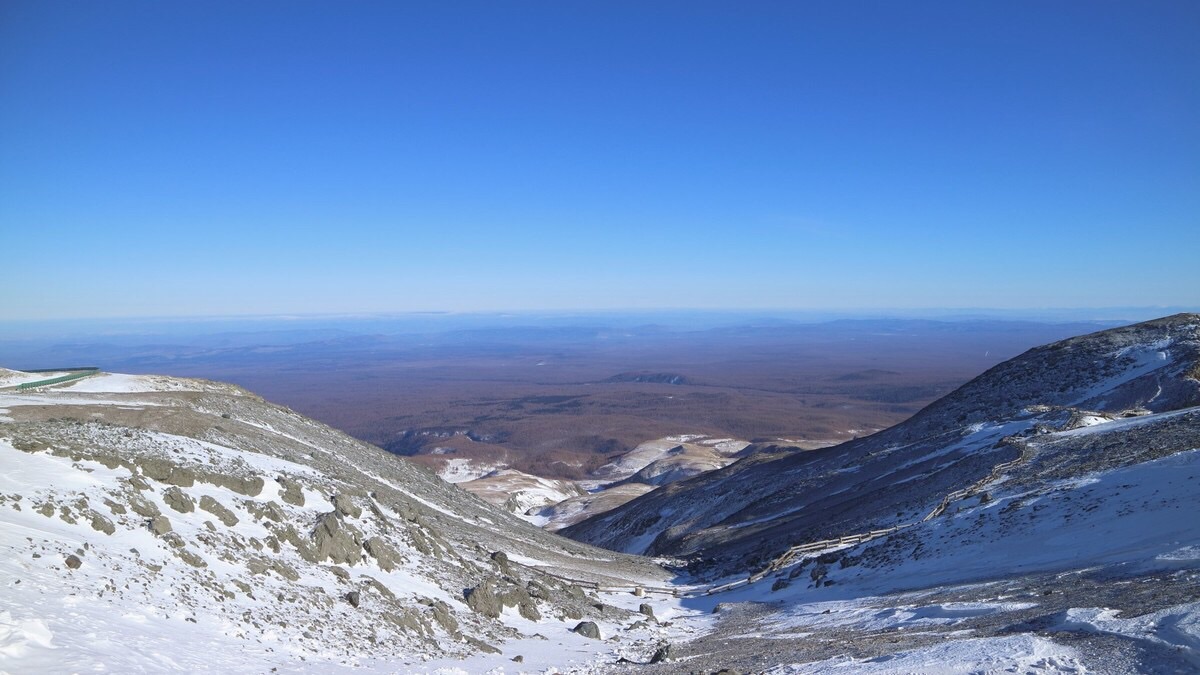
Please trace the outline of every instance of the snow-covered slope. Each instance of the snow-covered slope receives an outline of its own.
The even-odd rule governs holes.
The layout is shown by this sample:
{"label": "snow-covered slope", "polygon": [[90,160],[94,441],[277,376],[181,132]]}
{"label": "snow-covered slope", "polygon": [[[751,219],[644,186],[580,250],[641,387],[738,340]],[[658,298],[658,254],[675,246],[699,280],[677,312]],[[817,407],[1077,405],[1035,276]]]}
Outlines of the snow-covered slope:
{"label": "snow-covered slope", "polygon": [[736,460],[718,452],[710,447],[691,444],[683,444],[673,448],[629,477],[626,481],[660,486],[686,479],[727,466]]}
{"label": "snow-covered slope", "polygon": [[511,469],[501,469],[475,480],[459,483],[459,487],[479,497],[485,501],[536,524],[541,524],[545,521],[533,513],[541,509],[588,493],[572,481],[542,478]]}
{"label": "snow-covered slope", "polygon": [[[992,369],[901,424],[870,437],[815,451],[764,448],[728,467],[656,490],[619,508],[563,530],[567,536],[620,551],[684,556],[702,554],[702,567],[714,576],[761,567],[795,544],[894,527],[917,521],[946,495],[987,477],[994,467],[1022,456],[1022,438],[1047,430],[1146,412],[1168,412],[1200,403],[1200,315],[1181,315],[1075,338],[1032,350]],[[1119,460],[1111,458],[1098,465],[1084,458],[1073,466],[1076,472],[1100,469]]]}
{"label": "snow-covered slope", "polygon": [[[647,560],[611,554],[553,536],[481,501],[424,470],[228,384],[160,377],[100,375],[69,385],[26,393],[0,393],[0,672],[27,672],[204,670],[230,672],[333,670],[359,666],[384,672],[421,670],[424,660],[472,658],[497,649],[497,664],[521,653],[532,668],[559,665],[566,649],[585,661],[656,640],[662,631],[621,596],[601,595],[549,574],[605,584],[662,584],[667,574]],[[622,644],[591,640],[571,631],[581,619],[595,622],[604,636],[622,635]]]}
{"label": "snow-covered slope", "polygon": [[68,374],[67,371],[31,373],[13,370],[5,368],[0,368],[0,388],[11,388],[21,384],[54,378]]}
{"label": "snow-covered slope", "polygon": [[555,531],[618,507],[655,489],[655,486],[636,482],[623,482],[598,491],[571,498],[536,511],[535,515],[547,530]]}
{"label": "snow-covered slope", "polygon": [[456,484],[469,482],[483,477],[497,470],[503,468],[500,465],[467,458],[450,458],[436,473],[447,482]]}
{"label": "snow-covered slope", "polygon": [[773,673],[976,673],[980,672],[1083,673],[1188,673],[1200,670],[1200,461],[1200,406],[1033,436],[1026,440],[1022,459],[973,492],[951,501],[939,515],[860,545],[834,543],[796,558],[751,583],[689,601],[694,610],[718,607],[721,618],[715,633],[682,651],[694,666],[715,658],[720,665],[754,665]]}
{"label": "snow-covered slope", "polygon": [[[593,484],[602,485],[629,479],[659,461],[677,458],[673,464],[677,467],[686,463],[688,457],[697,457],[697,470],[690,475],[728,464],[719,460],[734,455],[748,446],[748,442],[725,438],[710,438],[705,436],[684,434],[644,442],[615,460],[595,470]],[[638,481],[660,485],[670,481],[655,482],[633,478]],[[655,477],[667,472],[663,471],[650,471]]]}
{"label": "snow-covered slope", "polygon": [[[596,672],[654,673],[736,671],[787,673],[1182,673],[1200,669],[1200,316],[1184,315],[1059,342],[1000,365],[893,429],[827,449],[759,448],[731,466],[655,490],[569,529],[578,536],[632,550],[688,556],[675,580],[649,561],[561,540],[415,467],[230,385],[186,380],[103,376],[35,393],[0,392],[0,672],[108,670],[334,671],[356,667],[382,672]],[[581,620],[594,621],[604,640],[592,640],[570,631]],[[633,474],[669,454],[669,448],[648,448]],[[551,508],[563,508],[588,509],[586,494]]]}
{"label": "snow-covered slope", "polygon": [[[716,584],[683,604],[700,616],[716,618],[710,633],[677,649],[678,669],[793,673],[1185,673],[1200,672],[1200,338],[1200,316],[1184,315],[1080,338],[1037,349],[998,367],[893,430],[830,450],[751,457],[723,471],[655,491],[615,511],[651,526],[624,532],[629,547],[695,546],[690,569]],[[714,523],[690,533],[656,529],[655,517],[681,523],[705,518],[704,508],[717,511]],[[676,672],[668,667],[647,667],[639,672]],[[674,488],[675,501],[655,501]]]}

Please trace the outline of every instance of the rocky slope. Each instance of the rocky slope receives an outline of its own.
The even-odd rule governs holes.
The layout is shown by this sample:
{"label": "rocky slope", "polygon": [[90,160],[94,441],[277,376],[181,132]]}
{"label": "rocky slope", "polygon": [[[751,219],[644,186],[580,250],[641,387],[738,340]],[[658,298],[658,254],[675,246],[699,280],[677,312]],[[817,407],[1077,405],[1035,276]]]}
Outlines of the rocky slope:
{"label": "rocky slope", "polygon": [[[433,474],[233,386],[197,380],[102,374],[62,386],[27,392],[0,392],[0,671],[84,670],[99,662],[117,671],[172,669],[253,670],[364,667],[389,671],[433,658],[458,659],[496,651],[557,665],[565,649],[593,655],[656,640],[662,629],[637,610],[639,599],[597,594],[549,574],[607,584],[660,584],[667,575],[646,559],[621,556],[553,536],[446,483]],[[582,621],[594,622],[608,642],[598,642],[571,631]]]}
{"label": "rocky slope", "polygon": [[[817,451],[767,447],[726,468],[656,490],[611,511],[561,531],[584,542],[628,552],[694,557],[695,570],[714,576],[760,567],[794,544],[903,525],[920,519],[942,496],[985,478],[996,465],[1021,457],[1024,439],[1048,430],[1131,415],[1175,411],[1200,404],[1200,315],[1180,315],[1074,338],[1035,349],[999,365],[931,405],[906,422],[872,436]],[[1073,470],[1082,472],[1121,464],[1119,455],[1077,459]],[[1186,449],[1191,441],[1184,437],[1163,441],[1171,452]]]}
{"label": "rocky slope", "polygon": [[[625,531],[624,545],[689,553],[700,578],[724,577],[683,603],[712,622],[704,639],[677,646],[672,665],[640,666],[639,673],[732,670],[778,674],[1027,672],[1085,674],[1188,673],[1200,668],[1200,457],[1200,316],[1184,315],[1044,346],[995,368],[892,431],[824,451],[781,451],[773,457],[751,457],[728,469],[678,485],[674,501],[659,503],[656,491],[615,511],[614,528],[645,518],[646,530]],[[657,529],[657,519],[683,527]]]}
{"label": "rocky slope", "polygon": [[[903,674],[1001,672],[1086,674],[1191,673],[1200,667],[1200,521],[1200,408],[1195,407],[1118,419],[1095,415],[1070,415],[1058,431],[1047,428],[1019,440],[1022,455],[970,487],[932,505],[929,518],[864,541],[829,541],[795,553],[761,575],[736,578],[713,594],[687,599],[685,605],[716,618],[704,640],[680,645],[674,656],[692,672],[728,668],[749,672],[830,674],[848,672]],[[638,672],[677,672],[669,667],[649,666]]]}

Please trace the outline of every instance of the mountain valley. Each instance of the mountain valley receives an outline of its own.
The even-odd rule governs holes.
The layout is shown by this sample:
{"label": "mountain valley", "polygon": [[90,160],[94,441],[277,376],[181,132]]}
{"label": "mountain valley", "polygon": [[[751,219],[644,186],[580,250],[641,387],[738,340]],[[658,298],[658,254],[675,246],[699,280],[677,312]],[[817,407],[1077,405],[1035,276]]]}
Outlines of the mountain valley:
{"label": "mountain valley", "polygon": [[[593,491],[500,467],[454,486],[437,475],[232,385],[173,377],[98,373],[78,380],[17,391],[33,377],[8,371],[0,385],[0,560],[0,669],[21,672],[104,665],[115,670],[205,669],[232,671],[513,672],[937,672],[1175,673],[1200,668],[1200,394],[1200,315],[1179,315],[1050,343],[1003,362],[890,429],[823,448],[748,443],[721,436],[662,437],[621,454],[592,472]],[[564,539],[518,516],[566,528]],[[603,513],[585,502],[607,500]]]}

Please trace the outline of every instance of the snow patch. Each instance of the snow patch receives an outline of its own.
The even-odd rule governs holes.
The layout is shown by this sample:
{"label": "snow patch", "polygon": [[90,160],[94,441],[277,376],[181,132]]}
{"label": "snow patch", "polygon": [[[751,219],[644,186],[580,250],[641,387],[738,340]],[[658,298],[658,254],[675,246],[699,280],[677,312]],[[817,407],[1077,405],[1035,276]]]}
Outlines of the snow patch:
{"label": "snow patch", "polygon": [[783,665],[764,671],[772,675],[841,675],[845,673],[863,673],[871,675],[910,675],[917,672],[926,675],[972,675],[980,673],[1008,673],[1083,674],[1091,672],[1084,664],[1077,650],[1037,636],[1020,635],[1014,636],[955,640],[928,647],[906,651],[870,659],[859,659],[840,657],[812,663]]}

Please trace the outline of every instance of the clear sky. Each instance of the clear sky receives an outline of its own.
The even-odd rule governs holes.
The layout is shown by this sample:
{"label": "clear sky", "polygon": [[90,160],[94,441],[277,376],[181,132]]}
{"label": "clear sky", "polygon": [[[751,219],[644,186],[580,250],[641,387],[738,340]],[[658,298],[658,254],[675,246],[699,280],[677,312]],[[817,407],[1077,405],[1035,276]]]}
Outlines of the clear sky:
{"label": "clear sky", "polygon": [[922,2],[71,2],[4,0],[0,19],[0,319],[366,311],[646,308],[772,308],[1200,306],[1200,2]]}

